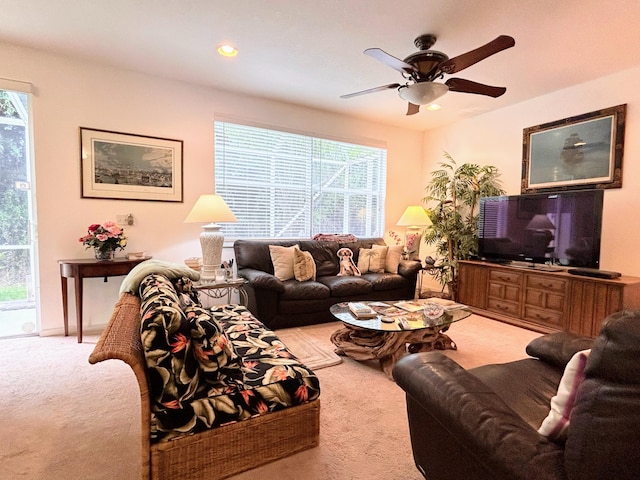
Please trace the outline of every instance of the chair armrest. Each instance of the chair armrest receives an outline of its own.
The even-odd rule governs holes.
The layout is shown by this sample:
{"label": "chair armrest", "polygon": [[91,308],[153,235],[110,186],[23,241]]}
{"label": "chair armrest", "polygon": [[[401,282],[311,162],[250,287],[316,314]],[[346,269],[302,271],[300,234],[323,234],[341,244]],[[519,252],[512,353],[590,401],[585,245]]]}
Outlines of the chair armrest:
{"label": "chair armrest", "polygon": [[496,478],[527,479],[564,479],[563,448],[549,441],[523,420],[490,388],[441,352],[428,352],[405,356],[394,367],[393,376],[399,386],[441,425],[448,431],[449,435],[471,452],[477,461],[497,473]]}
{"label": "chair armrest", "polygon": [[141,340],[140,329],[141,322],[140,311],[140,297],[127,293],[122,293],[115,307],[108,324],[102,334],[89,358],[89,363],[93,364],[110,359],[120,359],[131,367],[137,380],[140,392],[141,404],[141,431],[142,453],[142,478],[148,478],[150,460],[148,456],[150,441],[150,422],[151,418],[149,388],[147,376],[146,361]]}
{"label": "chair armrest", "polygon": [[416,276],[421,267],[421,262],[413,260],[407,260],[401,259],[399,263],[398,269],[398,273],[404,277],[409,278],[413,276]]}
{"label": "chair armrest", "polygon": [[593,338],[581,336],[570,332],[558,332],[556,333],[546,334],[531,341],[526,348],[526,354],[563,369],[576,352],[591,348],[594,341]]}
{"label": "chair armrest", "polygon": [[248,286],[254,289],[259,289],[272,290],[282,294],[285,290],[284,283],[272,274],[255,269],[245,268],[238,270],[238,275],[248,280]]}

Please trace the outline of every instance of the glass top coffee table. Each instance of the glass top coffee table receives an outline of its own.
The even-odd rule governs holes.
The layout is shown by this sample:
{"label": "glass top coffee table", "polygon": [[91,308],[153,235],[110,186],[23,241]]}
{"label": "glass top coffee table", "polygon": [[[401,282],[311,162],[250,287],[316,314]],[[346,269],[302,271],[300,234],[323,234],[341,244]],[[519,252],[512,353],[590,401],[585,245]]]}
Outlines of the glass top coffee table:
{"label": "glass top coffee table", "polygon": [[396,362],[405,354],[438,349],[457,349],[456,345],[445,333],[451,324],[470,316],[472,312],[466,305],[452,303],[448,305],[440,303],[436,304],[426,299],[408,302],[408,308],[414,306],[419,310],[412,312],[397,307],[399,301],[366,301],[358,302],[372,307],[378,313],[374,318],[358,319],[351,312],[347,303],[338,303],[329,308],[335,318],[343,322],[344,327],[332,334],[331,340],[336,347],[336,353],[359,361],[377,359],[386,375],[392,379],[392,369]]}

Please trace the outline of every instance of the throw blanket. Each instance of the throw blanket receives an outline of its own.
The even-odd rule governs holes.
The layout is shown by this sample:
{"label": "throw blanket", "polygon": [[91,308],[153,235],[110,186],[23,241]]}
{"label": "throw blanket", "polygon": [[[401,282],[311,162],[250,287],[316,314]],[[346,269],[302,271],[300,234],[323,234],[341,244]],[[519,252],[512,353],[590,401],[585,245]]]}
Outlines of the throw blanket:
{"label": "throw blanket", "polygon": [[154,259],[149,259],[135,266],[124,279],[120,288],[120,294],[125,293],[137,294],[139,286],[142,281],[147,275],[154,274],[161,274],[170,279],[177,279],[182,277],[186,277],[197,282],[200,278],[200,274],[192,269],[182,265]]}
{"label": "throw blanket", "polygon": [[352,243],[358,241],[354,234],[320,234],[320,233],[313,236],[312,240],[321,241],[334,241],[339,244],[346,243]]}

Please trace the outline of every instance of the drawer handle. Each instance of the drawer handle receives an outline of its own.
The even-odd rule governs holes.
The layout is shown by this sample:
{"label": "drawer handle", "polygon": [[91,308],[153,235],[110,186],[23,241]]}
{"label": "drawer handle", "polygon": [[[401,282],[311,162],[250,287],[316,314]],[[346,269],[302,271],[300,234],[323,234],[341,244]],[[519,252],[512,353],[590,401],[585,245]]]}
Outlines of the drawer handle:
{"label": "drawer handle", "polygon": [[539,315],[541,314],[536,313],[535,317],[541,320],[550,320],[551,317],[547,316]]}
{"label": "drawer handle", "polygon": [[510,279],[509,277],[497,276],[498,279],[504,281],[509,281]]}
{"label": "drawer handle", "polygon": [[508,311],[507,310],[509,309],[508,306],[505,306],[500,304],[496,304],[496,307],[502,310]]}

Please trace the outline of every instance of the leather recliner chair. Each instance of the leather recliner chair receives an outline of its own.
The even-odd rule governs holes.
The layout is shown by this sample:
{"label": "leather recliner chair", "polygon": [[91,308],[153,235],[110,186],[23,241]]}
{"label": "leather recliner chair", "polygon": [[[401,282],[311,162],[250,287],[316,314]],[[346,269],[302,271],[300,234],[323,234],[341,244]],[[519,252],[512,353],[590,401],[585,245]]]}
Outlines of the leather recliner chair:
{"label": "leather recliner chair", "polygon": [[[560,480],[640,479],[640,312],[626,311],[611,315],[604,322],[598,337],[594,340],[567,333],[558,333],[541,336],[527,346],[527,353],[533,357],[498,365],[489,365],[466,370],[440,352],[420,353],[406,356],[397,363],[393,372],[396,382],[406,392],[408,417],[414,461],[427,480],[453,479]],[[575,352],[591,347],[585,370],[585,377],[577,391],[565,442],[551,441],[537,431],[549,411],[551,398],[555,395],[566,364]]]}

